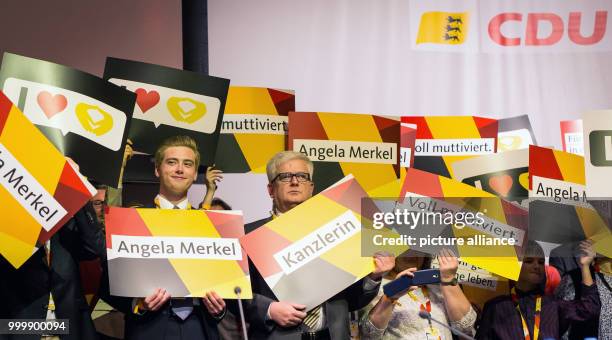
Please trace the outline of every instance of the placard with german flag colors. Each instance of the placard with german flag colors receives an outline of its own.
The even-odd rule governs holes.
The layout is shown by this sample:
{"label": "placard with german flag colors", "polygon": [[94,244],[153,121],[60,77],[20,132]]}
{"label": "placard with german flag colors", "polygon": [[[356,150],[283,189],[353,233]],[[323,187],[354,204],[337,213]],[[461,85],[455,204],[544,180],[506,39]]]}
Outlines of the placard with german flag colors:
{"label": "placard with german flag colors", "polygon": [[412,167],[414,160],[414,149],[416,138],[416,131],[417,127],[413,124],[401,123],[401,127],[400,129],[401,133],[400,144],[400,163],[402,167]]}
{"label": "placard with german flag colors", "polygon": [[401,119],[403,123],[417,124],[417,131],[414,166],[415,168],[450,178],[454,178],[452,167],[453,162],[475,156],[495,153],[497,148],[498,120],[473,116],[408,116]]}
{"label": "placard with german flag colors", "polygon": [[203,297],[207,292],[214,291],[221,297],[227,299],[235,299],[234,287],[241,287],[241,298],[253,298],[249,278],[247,257],[238,240],[244,235],[244,226],[241,212],[235,211],[219,211],[156,209],[140,209],[111,207],[105,217],[106,225],[106,242],[111,295],[133,297],[149,296],[156,288],[164,288],[174,297]]}
{"label": "placard with german flag colors", "polygon": [[373,115],[319,112],[289,112],[289,130],[288,149],[307,155],[314,162],[314,175],[315,193],[321,191],[347,175],[352,174],[370,197],[396,197],[399,191],[401,183],[399,179],[404,171],[400,164],[400,122],[398,118],[392,118]]}
{"label": "placard with german flag colors", "polygon": [[[451,247],[466,262],[498,275],[514,280],[518,279],[521,266],[519,260],[522,256],[522,249],[527,239],[527,220],[528,214],[526,209],[469,185],[441,176],[416,169],[410,167],[407,171],[399,203],[407,209],[411,207],[433,212],[443,209],[451,211],[468,211],[479,212],[483,214],[483,220],[478,223],[468,224],[461,228],[451,226],[438,230],[420,230],[418,227],[410,231],[411,235],[418,237],[428,237],[434,234],[457,238],[482,237],[477,235],[482,235],[488,238],[514,238],[515,246],[505,245],[491,247],[484,245],[468,245]],[[425,246],[422,251],[429,251]],[[490,256],[493,251],[496,256]]]}
{"label": "placard with german flag colors", "polygon": [[285,150],[288,127],[288,113],[295,110],[295,96],[293,91],[267,88],[230,86],[215,160],[216,167],[227,173],[266,173],[266,163],[276,153]]}
{"label": "placard with german flag colors", "polygon": [[[367,195],[353,176],[347,176],[337,183],[245,236],[240,241],[255,266],[278,299],[306,305],[308,310],[312,309],[370,273],[374,269],[372,257],[361,257],[361,199]],[[325,278],[325,284],[321,284],[321,278]]]}
{"label": "placard with german flag colors", "polygon": [[499,196],[505,199],[519,202],[528,198],[529,182],[529,149],[518,149],[490,155],[478,156],[455,162],[452,165],[455,177],[455,179],[462,182]]}
{"label": "placard with german flag colors", "polygon": [[95,188],[89,184],[55,147],[1,91],[0,93],[0,203],[0,254],[16,268],[20,267],[28,258],[68,221],[95,193]]}
{"label": "placard with german flag colors", "polygon": [[612,245],[612,240],[609,226],[596,210],[588,201],[585,184],[585,169],[583,156],[548,148],[539,147],[531,145],[529,151],[530,195],[533,199],[529,203],[529,222],[531,226],[529,234],[530,239],[552,243],[563,244],[577,242],[588,238],[595,241],[595,250],[607,256],[612,255],[612,248],[604,245]]}
{"label": "placard with german flag colors", "polygon": [[[508,294],[509,290],[508,280],[516,280],[520,274],[522,248],[527,239],[527,222],[528,212],[523,208],[499,198],[494,195],[471,186],[445,177],[412,168],[407,170],[406,177],[402,190],[403,204],[419,203],[418,200],[445,202],[458,206],[465,206],[468,210],[486,212],[485,223],[459,229],[453,227],[452,234],[446,230],[446,236],[452,235],[456,238],[467,238],[479,235],[495,236],[510,235],[522,242],[513,247],[507,246],[471,246],[458,246],[453,249],[459,257],[460,264],[457,276],[468,299],[482,307],[486,301],[496,296]],[[466,253],[473,256],[465,256]]]}

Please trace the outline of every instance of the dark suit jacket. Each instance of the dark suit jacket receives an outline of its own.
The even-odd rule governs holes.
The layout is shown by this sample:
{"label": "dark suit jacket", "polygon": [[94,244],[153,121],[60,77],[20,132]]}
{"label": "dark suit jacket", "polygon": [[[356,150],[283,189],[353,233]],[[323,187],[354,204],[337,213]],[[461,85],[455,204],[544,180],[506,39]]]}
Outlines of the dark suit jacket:
{"label": "dark suit jacket", "polygon": [[[105,260],[103,265],[104,271],[100,289],[100,297],[113,307],[125,314],[125,340],[148,340],[163,339],[170,318],[173,317],[171,307],[169,302],[159,310],[154,312],[147,311],[142,315],[134,314],[132,308],[132,304],[133,298],[126,297],[110,296],[107,262]],[[212,317],[203,305],[199,306],[194,306],[193,312],[201,323],[203,329],[207,340],[215,340],[219,339],[217,327],[219,321]],[[145,208],[156,208],[152,204]],[[189,339],[189,335],[185,335],[185,339]]]}
{"label": "dark suit jacket", "polygon": [[[301,339],[301,327],[284,328],[277,325],[272,321],[266,321],[266,317],[269,306],[272,302],[277,301],[276,297],[251,261],[249,259],[249,268],[254,298],[244,302],[246,321],[250,324],[249,339],[268,339],[272,340],[281,339]],[[349,312],[363,308],[377,295],[379,285],[368,291],[364,290],[363,280],[360,280],[328,300],[324,303],[325,317],[325,323],[328,328],[332,339],[350,339],[349,318]],[[245,233],[250,233],[271,220],[271,217],[250,223],[245,226]],[[233,305],[228,305],[233,309]]]}
{"label": "dark suit jacket", "polygon": [[[97,339],[96,333],[91,318],[89,309],[82,292],[80,281],[78,261],[96,258],[105,251],[104,238],[101,228],[95,219],[95,213],[90,203],[77,212],[51,239],[50,245],[52,257],[50,269],[47,263],[44,247],[40,247],[18,270],[0,256],[0,319],[22,318],[27,319],[46,319],[49,292],[52,292],[56,308],[56,319],[69,319],[69,335],[62,335],[61,340],[84,340]],[[5,340],[11,339],[40,340],[41,335],[0,335],[0,339]]]}

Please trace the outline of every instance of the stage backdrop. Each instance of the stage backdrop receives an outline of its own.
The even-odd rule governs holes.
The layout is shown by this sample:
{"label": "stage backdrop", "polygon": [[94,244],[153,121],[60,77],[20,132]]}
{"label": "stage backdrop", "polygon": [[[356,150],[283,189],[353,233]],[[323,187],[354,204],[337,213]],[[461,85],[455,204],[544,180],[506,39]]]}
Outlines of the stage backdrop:
{"label": "stage backdrop", "polygon": [[181,0],[141,0],[119,1],[95,0],[86,1],[72,0],[43,1],[33,0],[3,0],[0,12],[0,52],[9,52],[62,64],[99,76],[103,74],[106,57],[110,56],[162,65],[170,67],[181,68],[183,59],[181,25]]}
{"label": "stage backdrop", "polygon": [[612,2],[569,0],[479,1],[473,0],[433,1],[399,0],[380,1],[364,0],[318,0],[304,1],[264,0],[248,2],[237,0],[208,0],[210,74],[232,79],[233,85],[291,88],[296,92],[296,109],[300,111],[373,112],[388,115],[475,115],[499,118],[528,114],[539,144],[561,147],[558,121],[579,118],[581,112],[601,108],[612,108],[612,96],[608,95],[612,82]]}

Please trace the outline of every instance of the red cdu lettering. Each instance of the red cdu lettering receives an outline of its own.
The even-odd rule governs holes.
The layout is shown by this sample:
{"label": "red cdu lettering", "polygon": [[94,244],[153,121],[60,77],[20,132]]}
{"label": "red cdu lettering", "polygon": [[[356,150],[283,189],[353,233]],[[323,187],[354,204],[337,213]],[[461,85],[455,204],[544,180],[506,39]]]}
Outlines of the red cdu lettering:
{"label": "red cdu lettering", "polygon": [[[552,13],[530,13],[528,15],[525,42],[526,46],[543,46],[552,45],[558,42],[562,38],[564,30],[563,19],[559,16]],[[542,21],[547,21],[552,25],[552,30],[549,36],[544,38],[539,38],[538,35],[539,23]]]}
{"label": "red cdu lettering", "polygon": [[586,37],[581,34],[581,23],[582,13],[578,12],[571,12],[569,17],[568,30],[569,37],[571,41],[577,44],[582,45],[592,45],[602,40],[604,36],[606,31],[607,21],[607,11],[597,11],[595,17],[595,21],[594,25],[593,32],[590,37]]}
{"label": "red cdu lettering", "polygon": [[522,21],[522,14],[518,13],[501,13],[492,18],[488,26],[488,31],[489,35],[492,40],[500,45],[505,46],[516,46],[520,45],[521,38],[511,38],[504,36],[501,32],[501,27],[505,22],[510,21]]}

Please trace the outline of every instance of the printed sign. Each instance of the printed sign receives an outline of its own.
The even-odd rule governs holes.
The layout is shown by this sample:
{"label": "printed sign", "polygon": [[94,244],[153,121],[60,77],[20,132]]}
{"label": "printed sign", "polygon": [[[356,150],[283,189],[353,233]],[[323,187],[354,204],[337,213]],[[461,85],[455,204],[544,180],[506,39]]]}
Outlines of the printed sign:
{"label": "printed sign", "polygon": [[0,72],[0,85],[8,98],[18,106],[33,124],[65,155],[70,157],[78,163],[83,174],[100,182],[117,188],[128,129],[131,118],[135,100],[134,94],[129,92],[92,75],[64,66],[40,60],[5,53]]}
{"label": "printed sign", "polygon": [[239,238],[244,235],[244,227],[241,213],[234,211],[218,211],[155,209],[136,209],[111,207],[106,217],[107,253],[111,294],[117,296],[140,297],[147,296],[157,288],[163,287],[174,297],[201,297],[213,290],[223,298],[230,299],[237,298],[233,289],[237,286],[242,289],[241,298],[252,298],[248,269],[247,257],[240,245]]}
{"label": "printed sign", "polygon": [[0,91],[0,202],[0,254],[16,268],[20,267],[28,258],[54,234],[97,192],[70,164],[65,158],[6,96]]}

